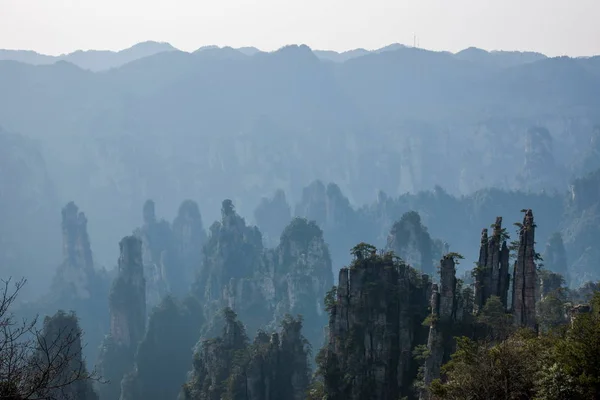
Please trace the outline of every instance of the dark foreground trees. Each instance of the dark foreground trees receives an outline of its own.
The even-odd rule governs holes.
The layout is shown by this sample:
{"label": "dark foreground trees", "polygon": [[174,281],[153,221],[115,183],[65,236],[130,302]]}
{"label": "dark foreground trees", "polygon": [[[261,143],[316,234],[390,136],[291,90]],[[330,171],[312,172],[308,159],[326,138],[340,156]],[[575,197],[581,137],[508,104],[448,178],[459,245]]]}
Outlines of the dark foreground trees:
{"label": "dark foreground trees", "polygon": [[92,380],[96,379],[95,374],[88,372],[82,359],[81,332],[75,315],[59,311],[54,317],[46,317],[42,330],[37,328],[37,318],[29,321],[20,319],[10,310],[26,280],[13,282],[9,279],[0,281],[0,400],[54,400],[73,399],[88,400],[97,398],[92,389]]}

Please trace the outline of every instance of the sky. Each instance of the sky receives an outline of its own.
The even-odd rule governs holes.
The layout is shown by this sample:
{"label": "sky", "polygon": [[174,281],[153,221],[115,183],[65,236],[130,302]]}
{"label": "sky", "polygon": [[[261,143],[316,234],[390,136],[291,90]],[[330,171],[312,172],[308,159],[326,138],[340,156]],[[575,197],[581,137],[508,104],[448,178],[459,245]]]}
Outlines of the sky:
{"label": "sky", "polygon": [[170,43],[181,50],[191,51],[206,45],[239,47],[254,46],[267,52],[289,44],[306,44],[312,48],[342,51],[357,48],[376,49],[392,43],[412,45],[415,34],[421,48],[456,52],[472,46],[490,50],[538,51],[550,56],[587,56],[600,54],[600,0],[301,0],[20,0],[0,0],[0,48],[33,50],[46,54],[57,55],[81,49],[119,50],[140,42],[151,40]]}

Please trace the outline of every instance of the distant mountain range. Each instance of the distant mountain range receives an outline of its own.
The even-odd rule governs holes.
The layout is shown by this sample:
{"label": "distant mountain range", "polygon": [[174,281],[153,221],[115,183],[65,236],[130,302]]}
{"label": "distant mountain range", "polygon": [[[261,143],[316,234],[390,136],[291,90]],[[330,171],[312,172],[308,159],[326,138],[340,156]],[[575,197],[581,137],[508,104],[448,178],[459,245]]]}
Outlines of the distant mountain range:
{"label": "distant mountain range", "polygon": [[[357,50],[342,53],[315,51],[306,46],[289,45],[271,53],[254,48],[204,47],[194,52],[182,52],[165,43],[145,42],[119,52],[79,52],[52,58],[29,52],[0,52],[0,75],[0,230],[0,268],[20,259],[35,271],[47,271],[51,249],[60,250],[60,207],[73,200],[87,213],[97,263],[111,266],[118,255],[117,241],[141,223],[141,207],[149,197],[156,201],[157,213],[171,220],[183,199],[197,199],[206,222],[220,218],[221,201],[229,197],[243,216],[251,216],[260,199],[282,189],[292,204],[304,196],[304,188],[316,179],[336,183],[354,207],[373,202],[380,190],[393,197],[433,189],[437,184],[458,198],[491,187],[508,190],[566,192],[571,176],[581,176],[600,164],[600,58],[549,58],[537,53],[491,52],[471,48],[457,53],[437,52],[395,44],[375,51]],[[427,223],[434,211],[427,211],[440,190],[422,198],[422,217]],[[339,206],[318,200],[317,214]],[[43,222],[55,235],[36,227]]]}
{"label": "distant mountain range", "polygon": [[[35,65],[45,65],[52,64],[58,61],[67,61],[83,69],[94,71],[101,71],[119,67],[133,61],[160,53],[172,51],[181,51],[168,43],[151,41],[146,41],[120,51],[96,50],[79,50],[72,53],[55,56],[45,55],[29,50],[6,50],[0,49],[0,60],[10,60]],[[503,51],[488,51],[472,47],[453,54],[457,59],[500,67],[507,67],[537,61],[548,57],[542,54],[533,52]],[[399,50],[408,47],[397,42],[376,50],[368,50],[360,48],[339,53],[331,50],[311,50],[318,58],[325,61],[342,62],[369,54]],[[248,56],[263,52],[256,47],[244,47],[235,49],[228,47],[224,47]],[[223,49],[217,46],[209,45],[198,49],[192,53],[210,50]]]}

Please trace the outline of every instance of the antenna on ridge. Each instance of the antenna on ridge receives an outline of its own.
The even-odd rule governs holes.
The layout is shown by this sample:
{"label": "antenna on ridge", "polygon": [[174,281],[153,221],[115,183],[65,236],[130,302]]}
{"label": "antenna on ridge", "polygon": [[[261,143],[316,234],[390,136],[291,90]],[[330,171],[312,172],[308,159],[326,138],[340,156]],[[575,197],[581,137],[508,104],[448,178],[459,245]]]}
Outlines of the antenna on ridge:
{"label": "antenna on ridge", "polygon": [[414,47],[418,46],[416,44],[416,34],[414,34],[413,37],[413,47]]}

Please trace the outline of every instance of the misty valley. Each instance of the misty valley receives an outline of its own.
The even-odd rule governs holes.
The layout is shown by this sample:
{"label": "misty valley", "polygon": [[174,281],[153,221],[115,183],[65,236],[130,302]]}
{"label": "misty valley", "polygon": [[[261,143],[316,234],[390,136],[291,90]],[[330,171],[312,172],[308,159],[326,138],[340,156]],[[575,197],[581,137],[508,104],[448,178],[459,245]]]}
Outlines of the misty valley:
{"label": "misty valley", "polygon": [[187,53],[166,43],[144,42],[122,51],[80,51],[55,57],[26,51],[0,49],[0,400],[278,400],[599,399],[600,391],[600,57],[548,57],[540,53],[467,49],[456,53],[432,51],[395,44],[377,50],[321,51],[294,44],[269,53],[254,48],[206,47]]}

